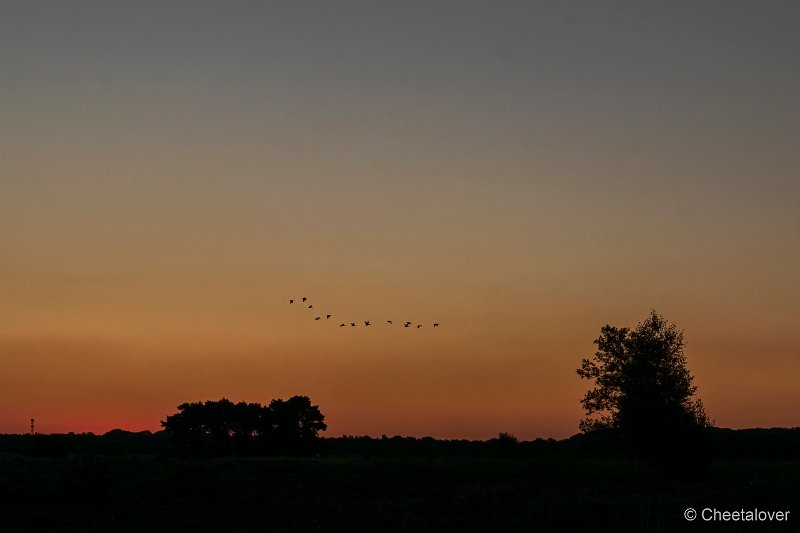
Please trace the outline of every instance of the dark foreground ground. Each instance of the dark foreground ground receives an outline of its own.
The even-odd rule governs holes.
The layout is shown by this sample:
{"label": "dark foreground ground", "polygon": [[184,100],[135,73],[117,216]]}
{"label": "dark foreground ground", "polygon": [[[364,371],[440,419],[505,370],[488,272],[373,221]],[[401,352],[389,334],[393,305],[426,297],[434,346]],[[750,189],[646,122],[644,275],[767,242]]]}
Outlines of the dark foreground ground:
{"label": "dark foreground ground", "polygon": [[[52,531],[57,532],[254,531],[652,531],[800,531],[800,461],[795,453],[796,431],[777,448],[749,444],[736,453],[718,454],[706,472],[690,474],[651,467],[618,455],[545,441],[536,446],[496,447],[473,445],[436,446],[437,441],[377,439],[341,441],[320,458],[244,458],[184,459],[169,456],[104,453],[23,454],[13,450],[0,453],[0,532]],[[685,509],[715,508],[723,512],[754,509],[791,512],[786,522],[685,521]]]}

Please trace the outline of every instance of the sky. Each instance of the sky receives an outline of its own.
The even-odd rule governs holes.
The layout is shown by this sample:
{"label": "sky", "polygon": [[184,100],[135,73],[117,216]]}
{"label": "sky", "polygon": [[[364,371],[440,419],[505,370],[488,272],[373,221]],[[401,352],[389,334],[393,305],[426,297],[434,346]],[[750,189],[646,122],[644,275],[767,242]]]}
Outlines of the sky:
{"label": "sky", "polygon": [[[0,433],[26,433],[33,417],[40,433],[155,429],[181,402],[217,399],[266,403],[272,399],[307,394],[326,416],[328,435],[405,435],[485,439],[506,431],[524,439],[571,436],[583,415],[579,400],[592,385],[575,374],[582,358],[592,357],[602,325],[635,327],[654,309],[685,332],[687,362],[709,415],[721,427],[800,426],[800,27],[798,2],[224,2],[8,1],[0,5]],[[287,302],[305,295],[315,309]],[[424,327],[401,328],[406,320]]]}

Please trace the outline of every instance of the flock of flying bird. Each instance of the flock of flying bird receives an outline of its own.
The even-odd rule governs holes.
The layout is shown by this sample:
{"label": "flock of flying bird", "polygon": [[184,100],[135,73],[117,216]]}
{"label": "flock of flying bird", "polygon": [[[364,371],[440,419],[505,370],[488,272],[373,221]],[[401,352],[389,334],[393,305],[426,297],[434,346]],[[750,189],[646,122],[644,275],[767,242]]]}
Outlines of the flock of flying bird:
{"label": "flock of flying bird", "polygon": [[[409,321],[403,323],[403,327],[409,328],[412,327],[421,328],[424,324],[415,324]],[[308,303],[307,309],[314,309],[314,305],[308,301],[308,297],[302,297],[299,303]],[[334,315],[330,314],[325,314],[325,315],[316,316],[313,320],[319,321],[324,316],[327,321]],[[373,324],[368,320],[364,320],[364,326],[367,327]],[[354,322],[350,322],[349,327],[356,327],[358,323]],[[340,328],[348,326],[346,322],[339,325]],[[292,304],[297,300],[293,299],[289,299],[289,304]],[[439,323],[433,323],[433,327],[435,328],[439,327]],[[394,324],[392,320],[385,320],[390,325]]]}

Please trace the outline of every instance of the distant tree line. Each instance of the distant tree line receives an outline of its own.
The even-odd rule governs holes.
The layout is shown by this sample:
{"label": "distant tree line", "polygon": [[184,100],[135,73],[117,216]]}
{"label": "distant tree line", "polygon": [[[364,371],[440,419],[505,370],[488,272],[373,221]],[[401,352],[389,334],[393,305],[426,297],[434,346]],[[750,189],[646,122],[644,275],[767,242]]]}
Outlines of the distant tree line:
{"label": "distant tree line", "polygon": [[[513,436],[502,436],[484,441],[456,440],[394,436],[390,437],[348,436],[324,437],[324,456],[372,458],[400,456],[425,457],[447,457],[451,456],[474,457],[499,456],[536,457],[554,454],[607,457],[624,455],[622,436],[609,431],[591,431],[560,440],[546,439],[514,442]],[[0,454],[17,454],[34,457],[97,456],[159,456],[176,450],[172,441],[173,435],[166,431],[153,432],[130,432],[117,429],[102,435],[89,433],[71,434],[0,434]],[[800,428],[782,428],[735,430],[708,427],[705,431],[715,459],[751,461],[797,461],[800,456]]]}
{"label": "distant tree line", "polygon": [[176,451],[182,454],[197,457],[207,457],[231,455],[249,456],[254,455],[304,455],[318,453],[323,442],[318,433],[328,428],[317,405],[312,405],[307,396],[293,396],[287,400],[277,399],[264,406],[258,403],[232,402],[225,398],[215,401],[185,403],[178,406],[179,412],[169,416],[161,424],[171,435],[171,441]]}

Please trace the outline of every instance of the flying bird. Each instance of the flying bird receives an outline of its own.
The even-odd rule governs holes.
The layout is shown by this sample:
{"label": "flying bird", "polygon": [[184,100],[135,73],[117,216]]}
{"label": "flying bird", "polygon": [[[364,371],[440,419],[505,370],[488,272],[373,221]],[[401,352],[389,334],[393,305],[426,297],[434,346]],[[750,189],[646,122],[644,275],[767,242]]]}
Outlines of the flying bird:
{"label": "flying bird", "polygon": [[438,327],[439,325],[438,323],[434,323],[433,326],[434,327]]}
{"label": "flying bird", "polygon": [[347,325],[343,323],[338,327],[344,327]]}
{"label": "flying bird", "polygon": [[411,326],[409,325],[411,324],[408,323],[404,324],[404,327],[408,328],[409,327]]}
{"label": "flying bird", "polygon": [[327,314],[326,316],[326,320],[327,319],[331,318],[332,315],[331,314]]}
{"label": "flying bird", "polygon": [[387,323],[392,324],[392,320],[387,320]]}
{"label": "flying bird", "polygon": [[309,309],[313,308],[313,304],[312,304],[308,306]]}
{"label": "flying bird", "polygon": [[355,327],[356,325],[357,324],[353,322],[352,324],[351,322],[351,327]]}
{"label": "flying bird", "polygon": [[302,297],[302,302],[305,302],[307,299],[307,297]]}
{"label": "flying bird", "polygon": [[290,299],[289,302],[291,304],[295,301],[292,299]]}
{"label": "flying bird", "polygon": [[415,327],[420,328],[423,326],[420,324]]}
{"label": "flying bird", "polygon": [[408,320],[405,324],[406,327],[410,326],[413,323],[409,321]]}
{"label": "flying bird", "polygon": [[369,321],[367,321],[369,320],[365,321],[365,326],[369,326],[371,325]]}
{"label": "flying bird", "polygon": [[316,318],[315,316],[315,320],[320,320],[321,317],[317,316]]}

